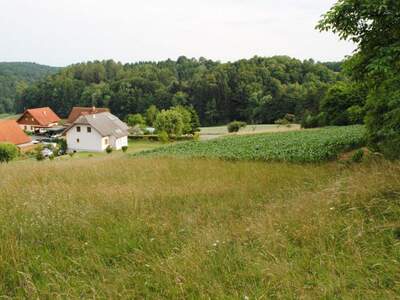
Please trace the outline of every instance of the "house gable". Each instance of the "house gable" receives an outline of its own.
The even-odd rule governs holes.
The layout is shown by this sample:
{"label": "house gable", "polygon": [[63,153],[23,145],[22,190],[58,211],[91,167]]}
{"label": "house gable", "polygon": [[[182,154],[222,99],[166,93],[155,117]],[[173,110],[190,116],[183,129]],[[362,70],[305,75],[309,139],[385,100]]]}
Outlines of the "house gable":
{"label": "house gable", "polygon": [[55,125],[60,121],[60,118],[48,107],[42,107],[44,108],[27,109],[23,114],[18,120],[17,122],[21,125],[34,125],[44,127]]}
{"label": "house gable", "polygon": [[23,115],[19,118],[17,122],[22,125],[35,125],[39,126],[40,125],[39,123],[29,111],[25,111]]}

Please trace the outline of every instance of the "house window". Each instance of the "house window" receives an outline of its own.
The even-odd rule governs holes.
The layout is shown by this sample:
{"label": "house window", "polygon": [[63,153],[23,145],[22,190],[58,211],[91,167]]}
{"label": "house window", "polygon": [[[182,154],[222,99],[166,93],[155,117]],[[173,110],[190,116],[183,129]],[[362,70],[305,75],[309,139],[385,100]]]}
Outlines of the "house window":
{"label": "house window", "polygon": [[76,138],[76,142],[79,143],[80,141],[79,137],[77,140]]}
{"label": "house window", "polygon": [[109,142],[107,137],[104,141],[105,145],[108,145]]}
{"label": "house window", "polygon": [[81,132],[81,127],[79,126],[76,127],[77,131],[77,132]]}
{"label": "house window", "polygon": [[87,132],[90,133],[91,133],[91,127],[87,127]]}
{"label": "house window", "polygon": [[27,126],[24,126],[24,130],[26,131],[27,130]]}

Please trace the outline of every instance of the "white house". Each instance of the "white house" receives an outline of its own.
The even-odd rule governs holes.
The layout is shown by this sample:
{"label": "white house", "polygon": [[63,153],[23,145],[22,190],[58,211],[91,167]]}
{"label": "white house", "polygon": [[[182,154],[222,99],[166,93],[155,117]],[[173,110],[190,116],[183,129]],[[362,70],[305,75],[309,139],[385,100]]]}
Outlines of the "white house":
{"label": "white house", "polygon": [[116,150],[120,150],[124,146],[128,146],[128,126],[117,117],[108,112],[80,116],[78,119],[65,130],[66,139],[69,152],[79,151],[102,152],[109,146]]}

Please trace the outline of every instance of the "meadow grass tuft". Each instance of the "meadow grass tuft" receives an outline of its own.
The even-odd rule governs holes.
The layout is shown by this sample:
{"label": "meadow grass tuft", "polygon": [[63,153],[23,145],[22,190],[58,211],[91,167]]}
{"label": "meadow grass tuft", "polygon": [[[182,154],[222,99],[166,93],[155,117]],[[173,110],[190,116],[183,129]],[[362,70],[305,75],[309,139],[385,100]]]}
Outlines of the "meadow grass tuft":
{"label": "meadow grass tuft", "polygon": [[80,160],[14,163],[0,166],[0,298],[79,298],[123,299],[130,298],[231,298],[340,299],[345,298],[382,299],[397,298],[400,294],[400,242],[399,238],[400,196],[400,163],[368,162],[348,167],[333,163],[318,165],[292,165],[284,163],[236,162],[191,159],[110,157]]}

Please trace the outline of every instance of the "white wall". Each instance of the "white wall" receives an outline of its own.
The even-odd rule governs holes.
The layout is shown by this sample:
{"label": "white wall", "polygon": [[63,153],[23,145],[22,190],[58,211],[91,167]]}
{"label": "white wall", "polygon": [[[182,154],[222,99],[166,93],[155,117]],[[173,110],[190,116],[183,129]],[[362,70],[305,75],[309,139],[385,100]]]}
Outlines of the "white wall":
{"label": "white wall", "polygon": [[124,146],[128,146],[128,137],[126,136],[118,139],[116,139],[114,148],[117,150],[123,149],[121,148]]}
{"label": "white wall", "polygon": [[[19,125],[21,129],[26,131],[29,132],[33,132],[34,130],[34,125],[20,125],[22,124]],[[26,130],[25,128],[26,126]]]}
{"label": "white wall", "polygon": [[[87,132],[87,127],[91,127],[89,125],[75,125],[71,129],[67,131],[66,136],[67,143],[69,151],[84,151],[97,152],[101,152],[105,150],[107,146],[105,143],[106,138],[104,138],[92,127],[91,132]],[[79,126],[81,128],[81,132],[77,132],[77,127]],[[76,140],[79,139],[79,142]]]}

